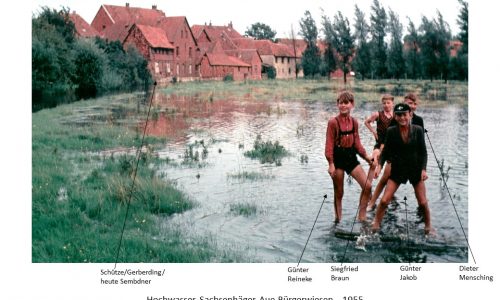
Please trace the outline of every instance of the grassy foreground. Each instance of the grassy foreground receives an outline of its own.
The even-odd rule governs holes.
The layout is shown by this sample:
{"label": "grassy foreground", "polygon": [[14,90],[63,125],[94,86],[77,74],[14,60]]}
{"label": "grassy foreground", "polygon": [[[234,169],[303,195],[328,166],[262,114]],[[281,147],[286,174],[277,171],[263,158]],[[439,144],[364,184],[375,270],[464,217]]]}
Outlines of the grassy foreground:
{"label": "grassy foreground", "polygon": [[[130,94],[64,105],[32,114],[32,262],[115,262],[120,237],[135,166],[135,151],[109,151],[109,149],[132,149],[139,146],[142,132],[137,125],[139,121],[145,119],[146,113],[144,105],[137,105],[139,95]],[[192,262],[233,261],[235,256],[217,248],[214,241],[209,238],[186,238],[179,229],[165,228],[162,221],[165,217],[191,208],[196,204],[173,185],[156,175],[156,169],[165,162],[155,156],[152,147],[167,142],[161,139],[147,137],[147,144],[152,145],[140,155],[136,182],[123,239],[119,262]]]}

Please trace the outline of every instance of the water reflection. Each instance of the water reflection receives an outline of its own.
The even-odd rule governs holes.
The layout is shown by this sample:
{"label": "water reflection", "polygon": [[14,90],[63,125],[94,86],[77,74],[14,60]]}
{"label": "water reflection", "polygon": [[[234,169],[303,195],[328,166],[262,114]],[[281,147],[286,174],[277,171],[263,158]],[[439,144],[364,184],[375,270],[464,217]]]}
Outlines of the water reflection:
{"label": "water reflection", "polygon": [[[168,179],[173,180],[201,205],[197,208],[166,220],[190,233],[214,236],[221,247],[246,249],[254,262],[296,262],[301,254],[324,195],[328,195],[301,262],[339,262],[342,258],[346,262],[467,262],[467,247],[448,195],[444,189],[438,166],[428,142],[428,169],[427,193],[434,225],[439,235],[433,239],[424,239],[421,219],[417,214],[417,204],[411,185],[401,185],[382,223],[383,238],[366,240],[366,251],[357,250],[353,241],[346,246],[347,240],[332,233],[333,216],[332,183],[327,173],[327,165],[324,156],[324,143],[327,120],[337,111],[332,103],[270,100],[265,102],[248,99],[232,99],[212,101],[206,99],[158,94],[154,101],[157,116],[148,127],[147,134],[169,138],[169,143],[159,152],[160,156],[181,160],[188,146],[203,140],[207,154],[204,166],[182,167],[167,165],[162,171]],[[454,199],[458,212],[467,233],[467,191],[468,115],[466,109],[452,106],[444,108],[420,108],[419,113],[424,119],[428,133],[437,157],[449,166],[447,184]],[[265,140],[278,141],[292,154],[282,160],[282,165],[262,164],[245,156],[245,151],[251,150],[257,134]],[[360,190],[359,185],[346,183],[343,206],[344,220],[337,226],[339,230],[350,231],[357,207]],[[367,150],[372,150],[374,139],[367,129],[359,127],[361,140]],[[360,120],[378,107],[367,105],[354,109],[353,116]],[[234,206],[252,207],[252,214],[236,214]],[[355,224],[354,233],[359,232],[359,224]],[[407,197],[407,213],[403,197]],[[373,213],[369,213],[368,218],[373,219]],[[406,236],[407,226],[411,236]]]}

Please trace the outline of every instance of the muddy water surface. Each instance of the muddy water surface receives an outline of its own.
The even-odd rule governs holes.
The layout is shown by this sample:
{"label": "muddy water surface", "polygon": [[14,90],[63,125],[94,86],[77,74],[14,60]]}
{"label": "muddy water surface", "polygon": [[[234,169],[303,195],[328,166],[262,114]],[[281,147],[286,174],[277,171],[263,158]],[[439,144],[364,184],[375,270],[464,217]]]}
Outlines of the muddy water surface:
{"label": "muddy water surface", "polygon": [[[411,185],[401,185],[384,219],[380,236],[366,238],[356,247],[356,237],[352,238],[350,234],[360,193],[359,185],[346,179],[342,222],[334,228],[333,223],[332,182],[327,173],[327,163],[324,157],[325,128],[329,118],[336,113],[335,105],[326,102],[278,101],[258,102],[254,100],[237,98],[213,101],[192,98],[160,95],[155,101],[155,116],[148,126],[148,134],[169,137],[169,143],[159,151],[160,156],[174,159],[180,166],[166,166],[161,171],[167,179],[172,180],[200,205],[196,209],[166,219],[167,225],[179,227],[188,234],[213,237],[220,247],[243,252],[250,262],[298,262],[325,194],[326,199],[301,262],[467,262],[467,249],[465,239],[442,179],[428,139],[428,173],[430,178],[426,182],[432,217],[438,236],[426,239],[423,234],[423,225],[417,213],[415,197]],[[466,109],[454,106],[442,108],[419,108],[418,112],[423,118],[439,162],[444,162],[443,170],[451,194],[466,234],[468,226],[467,204],[468,200],[468,115]],[[251,150],[258,134],[265,141],[278,141],[291,153],[277,164],[262,164],[245,156],[245,151]],[[370,151],[375,140],[365,126],[359,126],[363,145]],[[378,106],[355,107],[352,115],[362,119]],[[360,224],[355,223],[352,232],[360,232]],[[369,220],[373,219],[373,213],[368,213]]]}

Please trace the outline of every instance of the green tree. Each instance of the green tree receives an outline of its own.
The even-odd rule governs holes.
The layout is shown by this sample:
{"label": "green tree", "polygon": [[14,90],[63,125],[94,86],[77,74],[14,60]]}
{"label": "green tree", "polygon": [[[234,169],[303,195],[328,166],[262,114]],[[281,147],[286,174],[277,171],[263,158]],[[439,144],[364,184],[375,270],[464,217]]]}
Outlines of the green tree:
{"label": "green tree", "polygon": [[316,24],[309,11],[305,11],[304,17],[300,21],[300,29],[299,34],[306,40],[307,46],[305,50],[302,55],[302,67],[305,76],[313,76],[319,73],[321,61],[319,50],[316,44],[317,43],[318,31]]}
{"label": "green tree", "polygon": [[437,20],[435,20],[438,35],[439,45],[437,54],[438,58],[439,69],[441,77],[447,82],[449,78],[450,68],[450,51],[451,39],[452,35],[451,34],[451,30],[448,23],[444,19],[441,13],[437,11],[438,17],[437,15]]}
{"label": "green tree", "polygon": [[353,68],[357,75],[360,74],[362,81],[370,74],[371,70],[371,60],[370,49],[368,41],[368,36],[370,28],[365,18],[365,14],[361,11],[357,5],[355,5],[355,13],[354,34],[355,40],[357,47],[355,56],[353,60]]}
{"label": "green tree", "polygon": [[106,58],[104,52],[98,48],[92,40],[80,40],[77,46],[75,58],[76,74],[76,81],[78,85],[76,92],[79,98],[87,99],[85,98],[95,97],[102,86],[102,79]]}
{"label": "green tree", "polygon": [[349,20],[338,11],[334,18],[333,24],[332,24],[327,16],[323,16],[323,23],[326,41],[335,51],[339,57],[339,63],[344,75],[344,83],[347,83],[347,75],[350,71],[351,67],[351,61],[354,54],[355,47],[354,46],[354,37],[350,30]]}
{"label": "green tree", "polygon": [[252,37],[257,40],[261,40],[266,39],[274,41],[276,35],[276,31],[272,29],[269,25],[263,23],[257,22],[248,27],[245,32],[245,36],[250,37]]}
{"label": "green tree", "polygon": [[439,39],[435,23],[431,20],[427,19],[424,15],[422,18],[422,23],[420,27],[421,37],[421,42],[422,64],[425,77],[429,78],[433,80],[438,77],[439,72],[437,52],[439,47]]}
{"label": "green tree", "polygon": [[403,55],[403,45],[402,40],[403,30],[403,26],[399,20],[399,16],[391,9],[389,9],[389,20],[388,27],[391,38],[390,40],[388,52],[387,69],[389,76],[390,76],[399,80],[404,74],[405,70],[405,63]]}
{"label": "green tree", "polygon": [[422,33],[421,46],[423,66],[425,75],[432,80],[434,79],[441,78],[447,81],[450,66],[449,47],[451,36],[451,32],[448,24],[444,21],[440,12],[438,11],[438,15],[437,19],[429,20],[425,17],[422,18],[422,23],[420,29]]}
{"label": "green tree", "polygon": [[65,8],[58,11],[44,6],[38,16],[32,16],[32,90],[33,102],[37,104],[42,100],[43,94],[63,91],[71,87],[74,76],[73,51],[73,45],[75,40],[73,36],[75,31],[74,25],[69,18],[69,9]]}
{"label": "green tree", "polygon": [[387,15],[384,8],[380,4],[378,0],[374,0],[371,7],[372,11],[370,18],[370,30],[372,38],[371,40],[372,52],[372,59],[373,71],[376,78],[385,78],[386,76],[387,47],[385,42],[387,22]]}
{"label": "green tree", "polygon": [[463,43],[461,50],[465,53],[468,53],[468,4],[466,1],[462,0],[458,0],[461,6],[459,14],[457,21],[457,23],[459,26],[460,31],[458,35],[459,40]]}
{"label": "green tree", "polygon": [[414,24],[410,18],[408,18],[409,25],[407,26],[408,34],[404,38],[404,40],[406,47],[403,52],[404,54],[406,69],[406,73],[410,78],[415,79],[419,78],[422,74],[421,68],[422,68],[419,45],[420,43],[420,37],[416,28]]}
{"label": "green tree", "polygon": [[320,72],[322,76],[327,76],[330,80],[330,74],[336,70],[337,66],[337,60],[335,51],[331,45],[327,44],[325,51],[322,58],[322,62],[320,70]]}
{"label": "green tree", "polygon": [[468,78],[468,3],[463,0],[458,0],[461,6],[459,15],[457,21],[460,31],[458,35],[458,39],[462,42],[462,46],[458,52],[456,57],[452,58],[452,68],[454,71],[456,79],[467,80]]}

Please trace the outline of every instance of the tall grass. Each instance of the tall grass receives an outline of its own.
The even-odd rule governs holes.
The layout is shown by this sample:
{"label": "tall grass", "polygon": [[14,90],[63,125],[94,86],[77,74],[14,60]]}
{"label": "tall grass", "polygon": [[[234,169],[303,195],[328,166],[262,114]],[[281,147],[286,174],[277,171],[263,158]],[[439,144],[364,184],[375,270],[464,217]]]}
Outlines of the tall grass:
{"label": "tall grass", "polygon": [[[32,262],[114,262],[128,202],[130,201],[129,213],[123,236],[122,250],[118,262],[190,262],[233,261],[236,256],[218,249],[215,243],[208,237],[186,238],[180,229],[164,228],[162,219],[176,213],[180,213],[194,207],[195,203],[174,185],[156,176],[156,168],[164,162],[149,152],[141,153],[134,189],[131,194],[135,158],[125,153],[105,156],[97,153],[114,148],[129,149],[140,146],[139,114],[144,112],[144,107],[128,100],[109,98],[75,103],[37,112],[32,115]],[[82,111],[97,111],[103,115],[112,115],[117,106],[128,111],[137,110],[135,114],[126,117],[127,123],[118,123],[111,119],[97,122],[80,122],[85,115]],[[153,144],[166,143],[164,139],[148,138],[146,143]]]}

